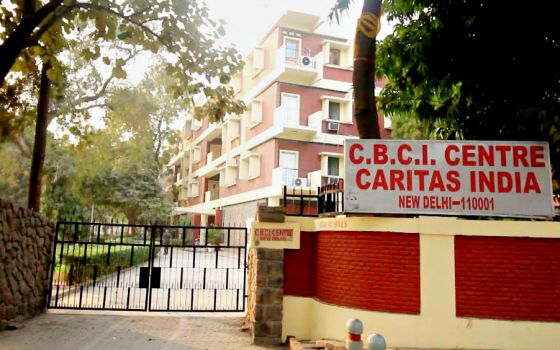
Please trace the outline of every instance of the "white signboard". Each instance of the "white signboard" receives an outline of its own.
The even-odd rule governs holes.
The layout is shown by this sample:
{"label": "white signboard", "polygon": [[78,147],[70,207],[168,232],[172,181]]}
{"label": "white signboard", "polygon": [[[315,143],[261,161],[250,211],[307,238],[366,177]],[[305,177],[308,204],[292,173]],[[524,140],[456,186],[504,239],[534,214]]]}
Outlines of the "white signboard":
{"label": "white signboard", "polygon": [[380,140],[345,140],[345,151],[344,211],[348,213],[405,213],[492,216],[553,216],[552,193],[549,150],[547,142],[515,142],[481,141],[471,142]]}

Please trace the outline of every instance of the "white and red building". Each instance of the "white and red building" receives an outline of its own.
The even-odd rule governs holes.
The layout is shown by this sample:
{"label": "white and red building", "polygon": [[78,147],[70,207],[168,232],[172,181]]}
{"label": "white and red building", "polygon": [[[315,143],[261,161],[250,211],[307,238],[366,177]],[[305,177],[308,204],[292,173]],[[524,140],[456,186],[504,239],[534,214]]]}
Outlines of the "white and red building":
{"label": "white and red building", "polygon": [[[199,225],[229,223],[244,224],[248,218],[254,217],[259,202],[273,206],[282,205],[283,187],[316,190],[320,185],[343,178],[343,143],[346,138],[357,138],[357,128],[352,115],[352,43],[349,39],[319,34],[318,30],[321,20],[320,16],[288,11],[276,23],[268,33],[245,59],[243,71],[231,80],[238,98],[245,102],[247,109],[243,115],[228,115],[220,125],[197,120],[188,115],[183,132],[184,138],[182,150],[170,161],[176,193],[174,215],[189,215],[192,224]],[[390,136],[390,124],[381,117],[379,121],[384,139]]]}

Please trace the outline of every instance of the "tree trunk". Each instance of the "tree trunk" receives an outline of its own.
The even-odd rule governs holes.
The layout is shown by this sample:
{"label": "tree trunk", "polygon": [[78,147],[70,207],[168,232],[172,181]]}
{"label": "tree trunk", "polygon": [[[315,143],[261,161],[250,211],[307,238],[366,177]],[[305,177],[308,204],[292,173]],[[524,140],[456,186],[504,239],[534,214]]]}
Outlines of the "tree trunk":
{"label": "tree trunk", "polygon": [[138,214],[138,210],[135,208],[129,208],[125,210],[125,214],[129,225],[135,225],[137,221]]}
{"label": "tree trunk", "polygon": [[28,208],[37,212],[40,210],[41,188],[41,180],[46,148],[46,144],[48,120],[49,98],[49,90],[50,82],[47,75],[50,65],[47,60],[43,65],[41,72],[39,93],[38,106],[34,145],[29,179]]}
{"label": "tree trunk", "polygon": [[[52,14],[63,1],[64,0],[52,0],[34,13],[25,15],[15,29],[11,32],[0,46],[0,57],[2,58],[0,61],[0,87],[4,83],[6,76],[9,72],[16,61],[21,52],[29,45],[29,41],[36,28],[51,14]],[[26,10],[29,11],[33,9],[33,7],[30,8],[28,3]]]}
{"label": "tree trunk", "polygon": [[[380,138],[380,133],[375,95],[375,65],[376,43],[376,37],[371,35],[366,35],[358,26],[355,37],[353,81],[354,91],[354,117],[356,121],[359,135],[361,139],[376,139]],[[374,15],[380,20],[381,4],[383,0],[364,0],[360,21],[363,21],[365,15],[369,13]]]}

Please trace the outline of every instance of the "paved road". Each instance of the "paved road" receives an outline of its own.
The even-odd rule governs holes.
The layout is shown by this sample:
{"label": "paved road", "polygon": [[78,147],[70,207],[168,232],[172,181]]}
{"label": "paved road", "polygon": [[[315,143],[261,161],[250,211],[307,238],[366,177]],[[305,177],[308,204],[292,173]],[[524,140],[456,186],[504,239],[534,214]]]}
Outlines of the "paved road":
{"label": "paved road", "polygon": [[262,347],[251,345],[250,333],[242,331],[243,321],[241,314],[213,315],[209,317],[174,314],[117,312],[118,314],[98,313],[94,315],[81,312],[61,313],[57,311],[45,314],[24,323],[24,328],[16,330],[0,332],[0,349],[13,350],[96,350],[100,349],[133,350],[181,350],[268,349],[287,349],[283,347]]}
{"label": "paved road", "polygon": [[[195,255],[192,250],[175,247],[166,254],[161,250],[154,260],[154,267],[161,267],[161,275],[160,288],[152,289],[151,306],[153,310],[242,310],[243,306],[244,261],[244,252],[237,249],[222,249],[218,252],[216,269],[216,252],[212,249],[198,249]],[[91,281],[77,286],[53,286],[51,305],[59,307],[113,309],[132,310],[143,310],[146,304],[146,289],[139,286],[140,267],[147,266],[147,262],[138,266],[124,269],[117,273],[97,279],[95,287]]]}

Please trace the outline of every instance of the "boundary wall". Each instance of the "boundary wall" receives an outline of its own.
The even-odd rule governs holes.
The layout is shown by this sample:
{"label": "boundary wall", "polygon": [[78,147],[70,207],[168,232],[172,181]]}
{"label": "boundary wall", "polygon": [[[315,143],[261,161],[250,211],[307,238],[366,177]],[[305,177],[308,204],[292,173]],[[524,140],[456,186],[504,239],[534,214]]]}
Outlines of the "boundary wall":
{"label": "boundary wall", "polygon": [[54,224],[39,214],[27,209],[19,207],[0,198],[0,331],[9,327],[16,327],[24,320],[35,316],[45,311],[47,294],[49,289],[49,263],[51,259],[55,229]]}
{"label": "boundary wall", "polygon": [[[282,340],[291,335],[301,339],[346,339],[345,322],[351,318],[359,318],[364,323],[364,334],[378,333],[384,335],[389,348],[536,349],[556,349],[560,343],[560,222],[467,220],[450,217],[421,217],[414,218],[365,217],[309,218],[288,217],[285,224],[298,227],[297,234],[284,251],[284,274]],[[282,243],[255,241],[253,233],[251,242],[261,247],[279,249]]]}

